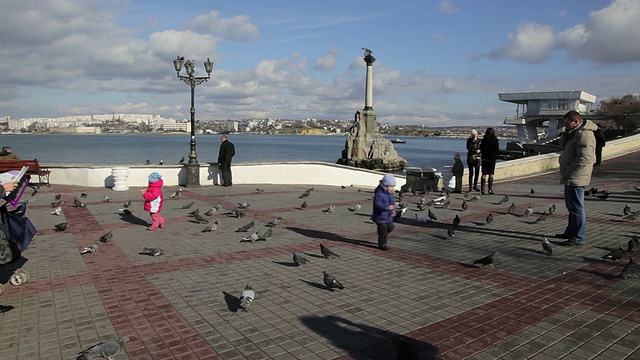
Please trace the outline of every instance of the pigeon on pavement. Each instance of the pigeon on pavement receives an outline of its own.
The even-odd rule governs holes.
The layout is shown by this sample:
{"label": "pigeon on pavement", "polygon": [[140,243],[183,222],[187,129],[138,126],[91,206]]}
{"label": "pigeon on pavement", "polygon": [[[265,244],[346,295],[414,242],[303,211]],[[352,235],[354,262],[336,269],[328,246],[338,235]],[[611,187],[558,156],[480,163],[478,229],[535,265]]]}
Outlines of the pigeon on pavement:
{"label": "pigeon on pavement", "polygon": [[249,241],[253,243],[254,242],[260,240],[260,237],[259,232],[255,232],[251,234],[247,236],[246,236],[239,241],[244,242],[249,242]]}
{"label": "pigeon on pavement", "polygon": [[452,224],[454,225],[452,226],[457,226],[459,225],[461,221],[460,217],[456,214],[456,215],[453,220]]}
{"label": "pigeon on pavement", "polygon": [[527,217],[528,217],[533,214],[533,209],[531,207],[527,207],[525,210],[524,216]]}
{"label": "pigeon on pavement", "polygon": [[625,279],[632,277],[635,277],[640,274],[640,265],[637,264],[633,258],[634,257],[629,257],[629,261],[625,266],[619,276]]}
{"label": "pigeon on pavement", "polygon": [[330,205],[327,209],[323,210],[322,211],[326,214],[332,213],[335,209],[335,205]]}
{"label": "pigeon on pavement", "polygon": [[58,201],[61,199],[62,194],[59,193],[55,195],[54,198],[57,202]]}
{"label": "pigeon on pavement", "polygon": [[461,206],[463,210],[467,210],[468,209],[468,205],[466,201],[464,199]]}
{"label": "pigeon on pavement", "polygon": [[201,231],[204,232],[212,232],[216,230],[217,230],[218,226],[218,222],[216,220],[213,224],[208,226]]}
{"label": "pigeon on pavement", "polygon": [[266,224],[266,226],[270,227],[274,227],[278,226],[281,222],[282,217],[276,217],[275,219]]}
{"label": "pigeon on pavement", "polygon": [[125,343],[129,341],[129,337],[125,336],[116,340],[112,340],[104,342],[97,344],[78,353],[76,360],[86,360],[98,357],[106,359],[112,359],[116,356],[124,349]]}
{"label": "pigeon on pavement", "polygon": [[55,231],[60,232],[64,232],[66,229],[68,225],[68,223],[67,222],[63,222],[55,225],[54,226]]}
{"label": "pigeon on pavement", "polygon": [[455,230],[453,226],[447,229],[447,235],[452,238],[455,237]]}
{"label": "pigeon on pavement", "polygon": [[164,252],[162,249],[158,248],[150,248],[144,247],[142,251],[142,254],[145,254],[154,256],[159,256],[164,254]]}
{"label": "pigeon on pavement", "polygon": [[125,208],[127,208],[131,206],[132,202],[131,200],[127,200],[123,206]]}
{"label": "pigeon on pavement", "polygon": [[491,254],[482,258],[475,260],[472,264],[474,267],[477,263],[478,264],[484,267],[485,266],[493,266],[494,261],[494,257],[497,253],[496,252],[492,252]]}
{"label": "pigeon on pavement", "polygon": [[351,212],[355,212],[361,209],[361,205],[362,204],[358,203],[353,207],[349,207],[348,210]]}
{"label": "pigeon on pavement", "polygon": [[498,202],[498,204],[502,204],[508,202],[509,200],[509,196],[505,194],[503,198]]}
{"label": "pigeon on pavement", "polygon": [[99,239],[100,242],[105,243],[109,243],[112,238],[113,238],[113,234],[112,230],[111,230],[106,233],[107,234],[102,235]]}
{"label": "pigeon on pavement", "polygon": [[555,213],[556,209],[556,208],[555,204],[552,204],[548,210],[548,214],[551,215]]}
{"label": "pigeon on pavement", "polygon": [[622,258],[624,254],[624,249],[620,248],[616,249],[611,250],[607,255],[602,256],[602,259],[616,261]]}
{"label": "pigeon on pavement", "polygon": [[97,250],[99,246],[99,243],[97,243],[86,247],[82,249],[80,253],[84,255],[84,254],[91,253],[95,253]]}
{"label": "pigeon on pavement", "polygon": [[211,216],[216,213],[217,210],[213,207],[211,208],[204,213],[205,216]]}
{"label": "pigeon on pavement", "polygon": [[113,200],[108,196],[104,196],[102,201],[105,202],[110,202]]}
{"label": "pigeon on pavement", "polygon": [[273,233],[273,229],[271,228],[269,228],[263,233],[259,235],[259,240],[262,240],[267,241],[272,237]]}
{"label": "pigeon on pavement", "polygon": [[182,206],[181,209],[187,209],[191,208],[194,204],[195,202],[193,201],[191,202],[190,202]]}
{"label": "pigeon on pavement", "polygon": [[300,198],[304,198],[308,197],[311,193],[312,192],[308,190],[304,192],[298,197]]}
{"label": "pigeon on pavement", "polygon": [[334,291],[334,289],[344,289],[344,286],[334,277],[330,275],[325,271],[323,271],[324,278],[323,279],[326,286],[330,291]]}
{"label": "pigeon on pavement", "polygon": [[340,256],[323,244],[320,244],[320,248],[322,255],[326,258],[336,258]]}
{"label": "pigeon on pavement", "polygon": [[240,297],[240,308],[244,310],[248,310],[247,309],[251,304],[255,298],[255,292],[252,287],[250,282],[248,282],[245,287],[242,291]]}
{"label": "pigeon on pavement", "polygon": [[428,215],[429,219],[434,220],[432,221],[436,221],[438,220],[436,216],[431,210],[430,208],[428,211]]}
{"label": "pigeon on pavement", "polygon": [[209,220],[205,219],[205,218],[198,214],[197,213],[194,217],[194,219],[197,223],[201,224],[205,224],[209,223]]}
{"label": "pigeon on pavement", "polygon": [[507,211],[508,214],[514,214],[516,209],[515,203],[513,202],[509,207]]}
{"label": "pigeon on pavement", "polygon": [[293,259],[294,263],[298,266],[309,263],[310,262],[307,258],[302,255],[297,253],[293,253]]}
{"label": "pigeon on pavement", "polygon": [[628,247],[626,252],[633,252],[635,248],[640,246],[640,240],[637,235],[634,235],[633,238],[628,241]]}
{"label": "pigeon on pavement", "polygon": [[534,223],[541,223],[545,222],[548,217],[549,214],[546,212],[544,212],[540,217],[536,219]]}
{"label": "pigeon on pavement", "polygon": [[486,222],[487,224],[491,224],[492,223],[494,219],[492,213],[488,213],[490,214],[486,217]]}
{"label": "pigeon on pavement", "polygon": [[245,202],[240,202],[242,203],[238,203],[239,208],[242,209],[246,209],[250,207],[250,204],[249,204]]}
{"label": "pigeon on pavement", "polygon": [[199,208],[196,208],[196,209],[188,213],[187,216],[192,217],[194,217],[200,213]]}
{"label": "pigeon on pavement", "polygon": [[542,242],[543,253],[550,256],[552,255],[552,246],[549,240],[545,237],[543,237],[543,244]]}
{"label": "pigeon on pavement", "polygon": [[533,195],[535,194],[535,191],[532,187],[530,190],[530,194]]}
{"label": "pigeon on pavement", "polygon": [[88,194],[83,192],[83,193],[80,194],[80,197],[83,198],[87,198],[88,196]]}
{"label": "pigeon on pavement", "polygon": [[62,210],[61,206],[58,206],[50,213],[57,216],[60,216]]}
{"label": "pigeon on pavement", "polygon": [[307,205],[307,201],[304,201],[300,207],[303,209],[307,208],[308,204]]}
{"label": "pigeon on pavement", "polygon": [[630,211],[631,213],[631,208],[629,204],[625,204],[624,208],[623,209],[623,215],[629,215]]}
{"label": "pigeon on pavement", "polygon": [[74,201],[74,207],[81,208],[87,207],[86,206],[86,204],[85,204],[77,198],[75,198]]}
{"label": "pigeon on pavement", "polygon": [[247,232],[252,229],[253,229],[255,223],[256,222],[252,221],[251,222],[235,230],[235,232]]}

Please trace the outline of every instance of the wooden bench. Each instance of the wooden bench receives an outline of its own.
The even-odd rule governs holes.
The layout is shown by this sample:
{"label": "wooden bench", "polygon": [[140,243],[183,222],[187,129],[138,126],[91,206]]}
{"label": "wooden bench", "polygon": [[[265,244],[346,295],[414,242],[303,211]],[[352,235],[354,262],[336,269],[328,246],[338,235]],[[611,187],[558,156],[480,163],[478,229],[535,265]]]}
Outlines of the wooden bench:
{"label": "wooden bench", "polygon": [[14,159],[10,160],[4,160],[0,159],[0,173],[9,171],[14,170],[21,170],[24,165],[28,167],[27,175],[37,175],[39,178],[39,183],[48,187],[50,187],[49,176],[51,172],[48,168],[42,167],[37,159],[29,160],[18,160]]}

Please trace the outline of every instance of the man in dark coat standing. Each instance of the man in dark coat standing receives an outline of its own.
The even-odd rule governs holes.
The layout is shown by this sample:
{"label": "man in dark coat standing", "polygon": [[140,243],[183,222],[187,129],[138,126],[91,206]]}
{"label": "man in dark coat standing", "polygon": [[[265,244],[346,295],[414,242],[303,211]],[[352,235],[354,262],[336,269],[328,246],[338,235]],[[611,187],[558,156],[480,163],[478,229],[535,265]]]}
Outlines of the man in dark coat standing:
{"label": "man in dark coat standing", "polygon": [[219,152],[218,163],[218,167],[221,172],[221,178],[222,186],[232,186],[232,180],[231,165],[232,159],[235,154],[235,148],[233,144],[228,140],[226,135],[221,135],[221,144]]}

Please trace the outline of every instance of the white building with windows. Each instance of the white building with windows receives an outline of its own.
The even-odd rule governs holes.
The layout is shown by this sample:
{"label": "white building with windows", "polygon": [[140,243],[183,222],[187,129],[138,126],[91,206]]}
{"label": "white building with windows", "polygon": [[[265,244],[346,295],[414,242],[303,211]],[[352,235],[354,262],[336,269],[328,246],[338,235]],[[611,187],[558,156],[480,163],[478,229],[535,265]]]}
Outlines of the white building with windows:
{"label": "white building with windows", "polygon": [[516,125],[518,133],[519,141],[523,143],[534,143],[538,142],[538,128],[546,128],[547,139],[552,139],[556,137],[559,129],[563,127],[563,117],[569,110],[576,110],[583,116],[593,111],[592,106],[596,100],[596,96],[583,91],[571,91],[531,92],[503,93],[498,94],[500,100],[517,104],[516,116],[505,119],[504,124],[509,125]]}

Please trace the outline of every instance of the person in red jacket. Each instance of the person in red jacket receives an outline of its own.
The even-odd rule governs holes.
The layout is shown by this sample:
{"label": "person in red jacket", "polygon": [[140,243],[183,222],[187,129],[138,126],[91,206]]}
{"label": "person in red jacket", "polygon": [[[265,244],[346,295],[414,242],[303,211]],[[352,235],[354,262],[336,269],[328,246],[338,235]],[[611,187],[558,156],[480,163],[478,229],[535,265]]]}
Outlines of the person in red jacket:
{"label": "person in red jacket", "polygon": [[162,228],[166,225],[166,220],[160,214],[163,205],[164,199],[162,191],[163,182],[162,177],[158,172],[152,172],[148,178],[148,188],[142,190],[142,195],[145,200],[144,206],[144,210],[149,212],[153,222],[146,230],[153,230],[159,227]]}

